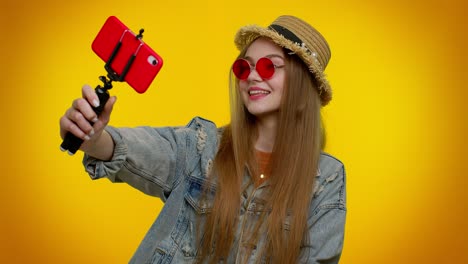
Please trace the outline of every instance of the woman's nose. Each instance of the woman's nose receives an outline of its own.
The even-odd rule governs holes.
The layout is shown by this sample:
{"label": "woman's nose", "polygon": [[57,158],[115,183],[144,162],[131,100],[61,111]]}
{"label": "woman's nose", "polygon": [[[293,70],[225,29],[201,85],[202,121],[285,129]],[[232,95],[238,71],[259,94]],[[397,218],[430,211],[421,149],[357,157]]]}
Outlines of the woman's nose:
{"label": "woman's nose", "polygon": [[247,81],[263,81],[263,80],[259,74],[258,73],[255,67],[252,67],[249,74],[247,78]]}

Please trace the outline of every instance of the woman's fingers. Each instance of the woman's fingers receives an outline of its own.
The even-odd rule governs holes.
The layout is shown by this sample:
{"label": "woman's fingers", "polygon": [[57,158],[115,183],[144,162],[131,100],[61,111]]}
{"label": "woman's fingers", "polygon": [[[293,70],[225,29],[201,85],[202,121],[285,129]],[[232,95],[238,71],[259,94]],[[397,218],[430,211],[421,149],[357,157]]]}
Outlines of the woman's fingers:
{"label": "woman's fingers", "polygon": [[100,104],[99,99],[97,95],[92,87],[88,85],[84,85],[82,88],[82,97],[86,99],[93,107],[98,107]]}
{"label": "woman's fingers", "polygon": [[96,114],[91,106],[87,100],[82,98],[80,98],[73,101],[72,108],[70,109],[73,109],[79,112],[90,122],[96,122],[98,118],[97,114]]}
{"label": "woman's fingers", "polygon": [[60,119],[60,133],[62,138],[64,138],[66,133],[69,132],[80,138],[84,140],[88,140],[94,135],[94,131],[93,124],[98,121],[98,117],[92,108],[91,103],[95,103],[96,105],[97,96],[93,89],[88,85],[84,85],[82,89],[82,94],[83,98],[79,98],[74,100],[71,107],[67,109],[64,115]]}
{"label": "woman's fingers", "polygon": [[[93,111],[89,105],[85,106],[86,105],[83,105],[78,108],[73,107],[68,110],[66,114],[69,120],[70,120],[74,123],[85,133],[91,136],[94,134],[93,125],[93,123],[97,121],[97,115],[89,113],[89,111],[93,112]],[[88,103],[83,100],[85,99],[76,99],[82,102],[83,102],[87,104]],[[84,110],[81,108],[85,108]]]}
{"label": "woman's fingers", "polygon": [[71,133],[77,137],[82,139],[85,140],[89,140],[89,137],[87,133],[82,130],[79,126],[68,118],[66,114],[60,118],[60,134],[63,140],[64,139],[67,132]]}

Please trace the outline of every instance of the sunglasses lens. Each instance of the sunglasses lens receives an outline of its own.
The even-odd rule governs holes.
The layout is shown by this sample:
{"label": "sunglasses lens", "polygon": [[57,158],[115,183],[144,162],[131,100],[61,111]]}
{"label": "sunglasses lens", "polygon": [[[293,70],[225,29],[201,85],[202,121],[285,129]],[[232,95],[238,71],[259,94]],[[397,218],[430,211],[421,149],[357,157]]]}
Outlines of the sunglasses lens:
{"label": "sunglasses lens", "polygon": [[275,67],[273,63],[269,58],[263,57],[258,60],[256,64],[256,70],[260,76],[261,77],[264,79],[268,79],[272,77],[275,71]]}
{"label": "sunglasses lens", "polygon": [[250,73],[250,65],[247,60],[241,59],[239,59],[235,61],[232,67],[233,72],[236,77],[241,80],[246,80],[248,77]]}

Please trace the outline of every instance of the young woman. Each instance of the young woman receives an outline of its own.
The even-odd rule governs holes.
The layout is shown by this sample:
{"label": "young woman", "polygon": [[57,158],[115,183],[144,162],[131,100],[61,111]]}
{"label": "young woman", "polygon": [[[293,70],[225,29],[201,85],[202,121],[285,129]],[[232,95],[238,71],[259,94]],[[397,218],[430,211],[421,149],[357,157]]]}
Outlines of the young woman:
{"label": "young woman", "polygon": [[[196,117],[184,128],[163,127],[115,128],[107,125],[116,98],[109,100],[101,116],[97,117],[90,106],[98,104],[97,97],[91,87],[83,86],[83,98],[75,100],[60,121],[61,135],[70,132],[86,140],[80,149],[85,152],[84,165],[93,179],[105,177],[114,182],[124,182],[150,195],[160,197],[166,204],[131,260],[132,263],[338,263],[342,251],[346,211],[345,198],[345,174],[343,164],[332,156],[322,152],[325,139],[319,110],[331,100],[331,90],[323,72],[330,58],[330,50],[324,37],[307,23],[293,16],[280,16],[269,27],[247,26],[240,29],[234,40],[241,53],[232,66],[231,105],[231,123],[219,129],[212,122]],[[88,121],[95,122],[92,127]]]}

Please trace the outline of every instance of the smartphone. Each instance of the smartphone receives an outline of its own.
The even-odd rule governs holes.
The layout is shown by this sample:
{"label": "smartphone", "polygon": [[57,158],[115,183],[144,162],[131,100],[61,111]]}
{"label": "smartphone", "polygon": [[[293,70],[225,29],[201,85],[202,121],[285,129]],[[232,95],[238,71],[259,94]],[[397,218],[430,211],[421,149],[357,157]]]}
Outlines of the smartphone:
{"label": "smartphone", "polygon": [[[107,63],[111,57],[113,53],[115,53],[109,66],[116,75],[120,76],[130,61],[132,61],[124,77],[123,81],[127,82],[133,89],[139,93],[144,93],[148,88],[163,65],[163,59],[144,42],[115,16],[110,16],[105,22],[103,26],[92,43],[92,49],[103,61]],[[134,56],[133,61],[130,59]],[[119,46],[117,50],[115,48]]]}

